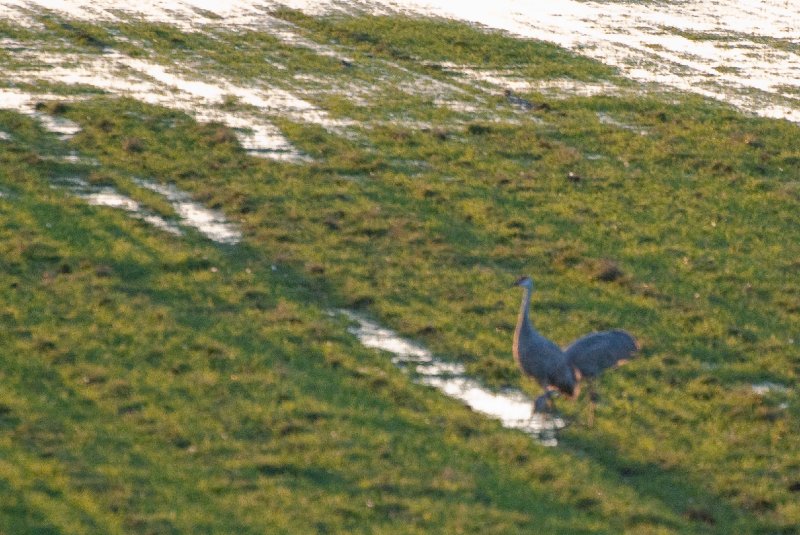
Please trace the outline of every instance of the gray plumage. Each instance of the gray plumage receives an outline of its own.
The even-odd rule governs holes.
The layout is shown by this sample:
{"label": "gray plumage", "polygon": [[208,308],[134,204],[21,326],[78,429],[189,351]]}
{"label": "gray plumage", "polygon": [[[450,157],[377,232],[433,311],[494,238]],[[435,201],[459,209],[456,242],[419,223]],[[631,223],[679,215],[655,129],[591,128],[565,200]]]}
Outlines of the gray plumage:
{"label": "gray plumage", "polygon": [[609,331],[591,333],[575,341],[564,350],[565,357],[570,366],[578,370],[583,378],[594,378],[606,369],[620,364],[631,357],[638,349],[636,342],[630,334],[622,330],[613,330]]}
{"label": "gray plumage", "polygon": [[[536,400],[534,406],[535,412],[541,412],[551,403],[550,398],[556,391],[570,397],[577,395],[579,382],[583,377],[590,381],[608,368],[618,365],[631,358],[638,348],[636,341],[629,333],[621,330],[615,330],[591,333],[575,341],[563,350],[537,332],[533,327],[529,318],[530,302],[533,289],[533,281],[528,277],[522,277],[514,284],[522,287],[524,291],[513,339],[513,355],[522,372],[535,379],[546,392]],[[592,393],[592,404],[595,399]]]}

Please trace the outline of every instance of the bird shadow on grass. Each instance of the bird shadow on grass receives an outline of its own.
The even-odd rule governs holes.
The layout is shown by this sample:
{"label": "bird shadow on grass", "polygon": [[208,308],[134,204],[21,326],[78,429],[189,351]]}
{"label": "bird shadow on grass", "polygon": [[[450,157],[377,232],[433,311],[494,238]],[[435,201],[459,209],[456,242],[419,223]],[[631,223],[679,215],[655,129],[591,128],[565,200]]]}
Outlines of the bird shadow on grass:
{"label": "bird shadow on grass", "polygon": [[572,433],[560,439],[563,448],[591,461],[600,471],[604,480],[615,481],[634,490],[636,495],[659,503],[673,514],[671,519],[647,514],[631,516],[627,521],[633,524],[646,523],[657,523],[669,528],[692,532],[725,534],[746,532],[757,534],[778,533],[789,535],[800,533],[798,527],[781,526],[751,514],[722,497],[703,487],[696,477],[682,469],[663,467],[651,462],[644,462],[620,455],[612,442],[596,435]]}

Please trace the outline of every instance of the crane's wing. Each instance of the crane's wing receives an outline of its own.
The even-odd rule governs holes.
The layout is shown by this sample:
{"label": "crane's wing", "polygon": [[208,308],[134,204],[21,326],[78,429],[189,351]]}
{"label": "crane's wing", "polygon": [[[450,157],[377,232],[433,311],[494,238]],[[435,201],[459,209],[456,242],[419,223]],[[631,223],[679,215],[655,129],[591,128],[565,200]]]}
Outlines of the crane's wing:
{"label": "crane's wing", "polygon": [[564,352],[568,364],[578,370],[582,376],[591,377],[599,375],[603,370],[617,365],[626,360],[630,359],[638,349],[638,345],[633,337],[622,329],[592,333],[576,340],[566,348]]}

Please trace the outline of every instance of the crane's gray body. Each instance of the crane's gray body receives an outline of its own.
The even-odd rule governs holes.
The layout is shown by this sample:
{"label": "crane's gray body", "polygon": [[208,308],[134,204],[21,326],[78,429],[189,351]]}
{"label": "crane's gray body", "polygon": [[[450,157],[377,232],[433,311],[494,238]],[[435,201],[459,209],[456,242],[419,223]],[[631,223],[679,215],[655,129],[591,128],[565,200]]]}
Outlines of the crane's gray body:
{"label": "crane's gray body", "polygon": [[525,286],[525,290],[518,318],[513,341],[513,354],[517,363],[525,374],[534,378],[544,390],[556,389],[568,395],[573,395],[576,384],[576,378],[573,370],[567,363],[562,350],[555,344],[538,333],[532,326],[529,319],[529,304],[532,291],[532,287]]}
{"label": "crane's gray body", "polygon": [[513,339],[513,354],[517,363],[525,374],[534,378],[547,393],[537,399],[535,405],[537,412],[541,411],[549,401],[549,394],[556,390],[568,396],[574,396],[577,392],[578,381],[584,377],[588,379],[594,378],[604,370],[617,365],[632,357],[638,348],[636,341],[630,334],[622,330],[615,330],[592,333],[576,340],[564,350],[537,332],[533,327],[529,318],[530,301],[534,282],[528,277],[521,277],[515,285],[523,287],[524,291]]}
{"label": "crane's gray body", "polygon": [[575,341],[564,350],[564,354],[567,361],[571,366],[579,371],[582,377],[594,378],[606,369],[620,364],[629,358],[638,349],[635,339],[626,331],[615,329],[615,330],[591,333]]}

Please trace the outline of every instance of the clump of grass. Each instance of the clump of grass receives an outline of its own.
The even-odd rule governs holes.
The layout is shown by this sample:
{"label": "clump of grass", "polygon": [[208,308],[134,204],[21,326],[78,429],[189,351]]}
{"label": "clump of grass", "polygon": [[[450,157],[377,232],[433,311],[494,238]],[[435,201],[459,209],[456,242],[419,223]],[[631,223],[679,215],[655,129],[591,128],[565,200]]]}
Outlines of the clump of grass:
{"label": "clump of grass", "polygon": [[145,145],[143,140],[139,138],[135,137],[128,137],[122,140],[122,149],[129,153],[142,153],[145,149]]}
{"label": "clump of grass", "polygon": [[597,265],[592,269],[593,273],[593,279],[604,282],[613,282],[618,281],[626,275],[617,262],[609,259],[603,259],[597,263]]}
{"label": "clump of grass", "polygon": [[40,16],[38,21],[48,30],[58,37],[66,39],[83,48],[96,49],[102,49],[108,47],[111,43],[113,39],[104,27],[93,24],[76,21],[66,21],[58,17],[52,15]]}
{"label": "clump of grass", "polygon": [[612,70],[596,62],[576,57],[559,48],[538,41],[514,38],[499,32],[484,32],[464,24],[455,24],[451,21],[422,18],[407,18],[395,16],[333,17],[324,18],[307,16],[299,11],[288,9],[279,9],[272,12],[276,16],[291,21],[317,35],[322,35],[339,43],[352,46],[358,50],[401,60],[444,61],[466,65],[479,65],[486,68],[517,67],[527,74],[539,78],[568,77],[580,80],[612,75]]}
{"label": "clump of grass", "polygon": [[53,115],[62,115],[66,113],[69,108],[67,103],[62,101],[50,101],[48,102],[37,102],[35,105],[35,109],[42,112]]}

